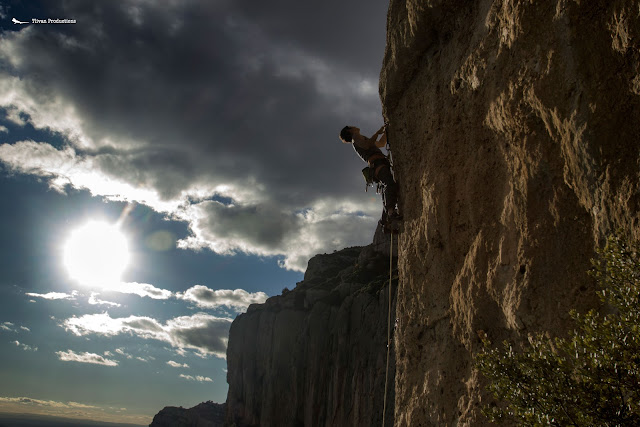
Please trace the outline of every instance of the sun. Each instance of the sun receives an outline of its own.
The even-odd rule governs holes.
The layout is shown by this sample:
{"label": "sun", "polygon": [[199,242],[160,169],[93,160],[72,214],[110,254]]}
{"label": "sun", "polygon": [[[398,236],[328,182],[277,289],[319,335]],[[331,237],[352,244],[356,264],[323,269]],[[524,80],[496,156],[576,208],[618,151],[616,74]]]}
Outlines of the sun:
{"label": "sun", "polygon": [[90,221],[72,232],[64,246],[63,262],[71,278],[81,284],[88,285],[98,285],[107,286],[121,281],[122,276],[130,261],[130,256],[127,239],[118,226],[100,221]]}

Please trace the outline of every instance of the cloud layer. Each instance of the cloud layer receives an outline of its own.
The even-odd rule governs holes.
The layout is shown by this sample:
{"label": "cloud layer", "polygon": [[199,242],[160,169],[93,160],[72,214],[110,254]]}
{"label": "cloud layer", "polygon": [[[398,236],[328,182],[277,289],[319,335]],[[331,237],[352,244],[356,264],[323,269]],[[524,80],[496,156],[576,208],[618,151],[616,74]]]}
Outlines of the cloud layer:
{"label": "cloud layer", "polygon": [[38,347],[33,347],[26,344],[20,342],[16,340],[17,341],[13,341],[13,345],[14,344],[21,349],[25,351],[38,351]]}
{"label": "cloud layer", "polygon": [[21,332],[30,332],[30,330],[28,327],[22,326],[17,327],[14,323],[10,322],[2,322],[4,323],[0,323],[0,332],[3,331],[18,333]]}
{"label": "cloud layer", "polygon": [[117,366],[118,364],[117,360],[108,359],[100,355],[93,353],[86,352],[80,353],[76,353],[71,350],[66,351],[60,351],[56,352],[56,354],[60,360],[64,361],[94,364],[108,366]]}
{"label": "cloud layer", "polygon": [[0,397],[0,402],[5,403],[16,403],[26,405],[34,405],[43,407],[60,408],[78,408],[83,409],[96,408],[98,407],[83,404],[75,402],[61,402],[49,400],[34,399],[27,397]]}
{"label": "cloud layer", "polygon": [[257,303],[262,303],[266,301],[267,296],[264,292],[250,293],[242,289],[230,290],[213,290],[201,285],[197,285],[180,294],[178,294],[179,298],[192,302],[201,308],[208,308],[213,309],[225,306],[233,308],[239,311],[243,311],[247,309],[250,304]]}
{"label": "cloud layer", "polygon": [[28,413],[71,418],[99,420],[107,422],[144,424],[149,423],[149,415],[125,414],[119,413],[113,414],[113,408],[92,405],[71,401],[67,401],[45,400],[21,396],[23,397],[0,397],[0,411],[4,413],[17,413],[21,414]]}
{"label": "cloud layer", "polygon": [[49,300],[71,300],[75,299],[78,293],[74,291],[72,294],[63,293],[59,292],[49,292],[45,294],[33,293],[26,293],[27,296]]}
{"label": "cloud layer", "polygon": [[[226,289],[214,290],[202,285],[196,285],[183,292],[174,292],[156,287],[150,284],[142,284],[134,282],[122,282],[118,283],[105,284],[101,291],[103,293],[110,293],[114,292],[126,294],[133,294],[158,300],[166,300],[172,298],[184,300],[201,308],[208,309],[214,309],[225,307],[232,309],[237,312],[243,312],[252,304],[265,302],[268,297],[266,293],[262,292],[250,293],[241,289],[230,290]],[[80,294],[77,290],[70,294],[58,292],[50,292],[43,294],[29,292],[24,295],[49,300],[76,300]],[[119,307],[122,304],[103,300],[99,298],[100,292],[91,292],[87,302],[91,305],[101,305]],[[0,325],[1,330],[11,330],[12,324],[8,322]]]}
{"label": "cloud layer", "polygon": [[179,377],[192,381],[203,382],[214,382],[211,378],[203,376],[194,376],[182,374],[180,374]]}
{"label": "cloud layer", "polygon": [[211,355],[220,358],[226,358],[226,352],[229,328],[233,319],[216,317],[205,313],[197,313],[191,316],[183,316],[168,320],[164,325],[151,317],[133,316],[122,318],[113,318],[107,313],[91,314],[66,319],[63,323],[63,327],[77,336],[84,336],[92,334],[107,336],[114,336],[127,333],[146,339],[152,339],[165,342],[178,349],[192,349],[204,356]]}
{"label": "cloud layer", "polygon": [[[336,139],[340,128],[347,123],[360,124],[363,129],[376,129],[381,123],[377,84],[384,40],[377,40],[383,32],[363,26],[354,32],[349,12],[365,20],[368,10],[361,10],[357,4],[328,1],[302,7],[296,3],[264,6],[249,1],[225,1],[217,2],[176,2],[162,3],[130,1],[101,3],[67,2],[59,15],[74,16],[79,24],[57,27],[55,32],[44,26],[23,26],[20,31],[2,33],[0,45],[0,106],[5,112],[6,127],[30,125],[63,137],[64,143],[26,140],[0,145],[0,159],[10,171],[46,178],[52,187],[62,191],[69,187],[87,189],[97,196],[138,201],[190,225],[191,236],[179,242],[180,248],[207,248],[222,254],[244,253],[282,257],[282,267],[303,271],[310,256],[345,246],[369,243],[381,207],[379,200],[372,201],[362,193],[356,156]],[[336,29],[327,37],[318,37],[321,17],[328,17]]]}
{"label": "cloud layer", "polygon": [[189,368],[189,365],[185,363],[183,364],[182,364],[171,360],[167,362],[168,365],[173,367],[176,368]]}

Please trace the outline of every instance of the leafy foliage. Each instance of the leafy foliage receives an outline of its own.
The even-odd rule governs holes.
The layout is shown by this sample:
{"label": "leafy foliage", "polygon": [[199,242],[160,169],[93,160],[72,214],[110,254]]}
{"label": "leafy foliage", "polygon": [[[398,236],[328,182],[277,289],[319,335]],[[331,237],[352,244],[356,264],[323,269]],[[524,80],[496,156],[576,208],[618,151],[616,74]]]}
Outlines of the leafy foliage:
{"label": "leafy foliage", "polygon": [[640,425],[640,245],[626,243],[618,237],[611,237],[598,260],[593,262],[592,273],[599,285],[598,295],[605,305],[601,312],[593,310],[581,315],[574,310],[569,312],[577,327],[567,338],[552,339],[541,333],[529,338],[529,343],[518,350],[506,341],[501,347],[492,349],[489,341],[484,338],[485,350],[477,355],[475,365],[489,381],[487,388],[500,403],[483,407],[484,414],[494,422],[507,420],[528,426],[619,426]]}

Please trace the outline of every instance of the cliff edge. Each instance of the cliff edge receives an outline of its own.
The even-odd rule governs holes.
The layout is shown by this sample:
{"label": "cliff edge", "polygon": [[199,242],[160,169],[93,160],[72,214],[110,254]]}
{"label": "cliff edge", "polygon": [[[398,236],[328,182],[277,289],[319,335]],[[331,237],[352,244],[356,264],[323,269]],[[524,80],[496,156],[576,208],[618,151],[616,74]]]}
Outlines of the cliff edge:
{"label": "cliff edge", "polygon": [[[389,242],[382,241],[378,232],[377,243],[369,246],[349,248],[330,254],[318,255],[311,259],[303,280],[291,292],[285,289],[282,295],[269,298],[265,303],[250,306],[247,312],[237,317],[231,327],[227,354],[229,391],[227,401],[227,424],[237,426],[365,426],[382,424],[385,385],[389,294]],[[393,402],[394,364],[393,353],[390,362],[386,425],[393,424]]]}
{"label": "cliff edge", "polygon": [[636,0],[559,1],[545,2],[498,0],[494,1],[390,0],[387,46],[379,85],[399,182],[405,227],[399,246],[398,324],[396,334],[396,426],[486,425],[478,407],[488,400],[472,367],[472,355],[482,347],[477,333],[484,330],[493,342],[526,337],[529,332],[543,330],[560,335],[570,327],[567,311],[571,308],[585,309],[594,305],[593,281],[585,274],[595,250],[613,230],[621,229],[634,239],[640,237],[640,2]]}

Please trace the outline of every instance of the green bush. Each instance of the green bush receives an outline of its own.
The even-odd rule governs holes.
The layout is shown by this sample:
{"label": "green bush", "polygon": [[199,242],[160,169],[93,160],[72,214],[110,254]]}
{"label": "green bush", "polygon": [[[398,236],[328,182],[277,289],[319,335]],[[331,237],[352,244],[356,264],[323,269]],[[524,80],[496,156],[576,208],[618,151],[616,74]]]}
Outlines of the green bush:
{"label": "green bush", "polygon": [[592,310],[585,314],[569,312],[576,326],[567,338],[550,338],[544,334],[538,334],[529,338],[529,342],[517,347],[507,342],[500,348],[491,348],[491,343],[485,338],[485,349],[476,356],[475,366],[488,380],[487,388],[499,402],[484,406],[483,412],[490,420],[497,422],[506,420],[528,426],[640,426],[640,244],[626,244],[621,238],[609,238],[606,248],[599,252],[599,259],[593,261],[592,275],[597,279],[599,296],[604,305],[601,311]]}

